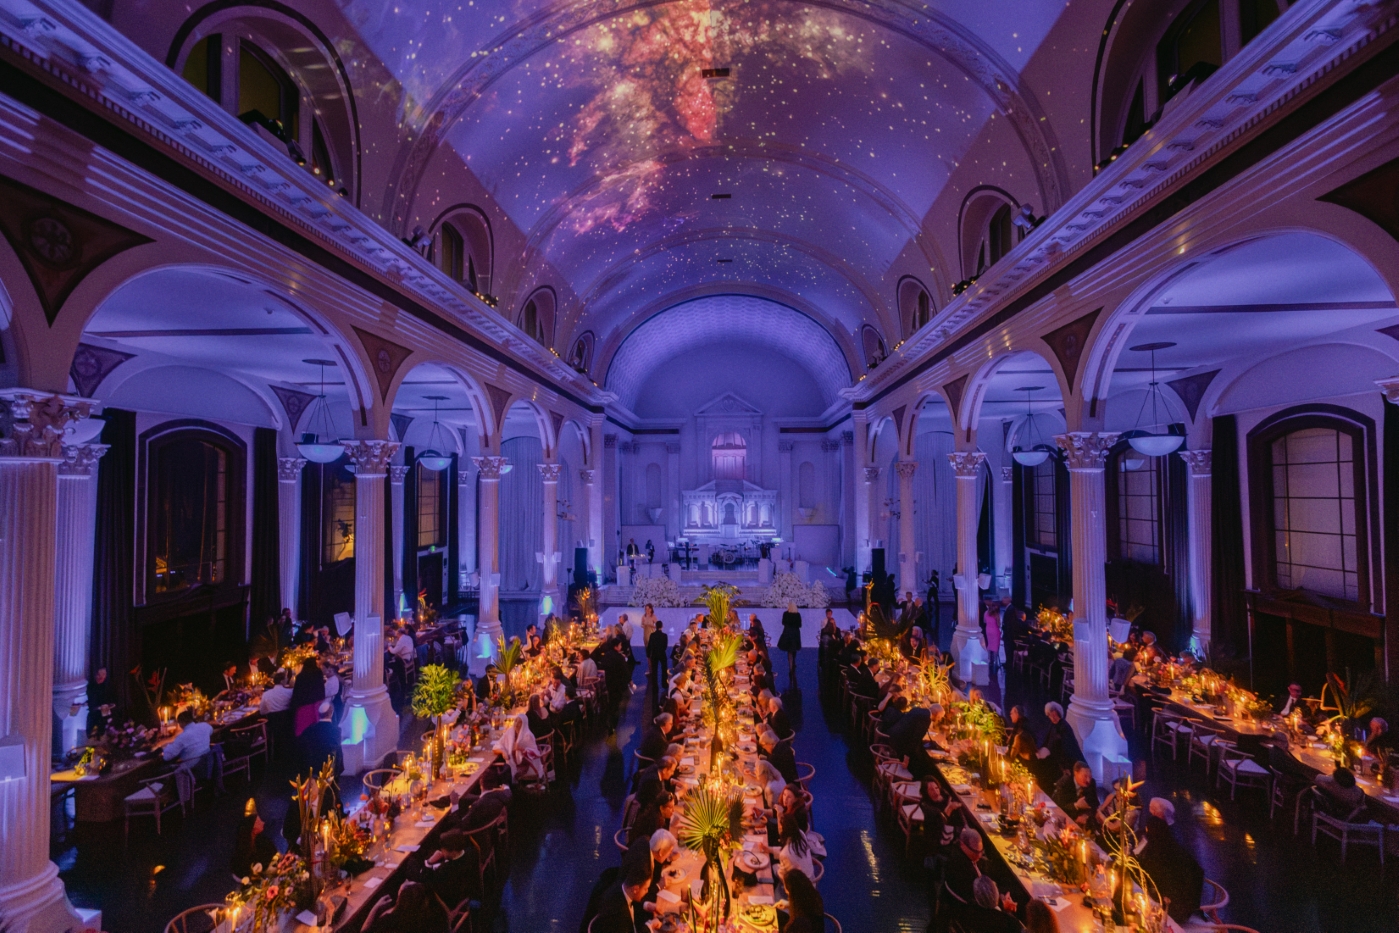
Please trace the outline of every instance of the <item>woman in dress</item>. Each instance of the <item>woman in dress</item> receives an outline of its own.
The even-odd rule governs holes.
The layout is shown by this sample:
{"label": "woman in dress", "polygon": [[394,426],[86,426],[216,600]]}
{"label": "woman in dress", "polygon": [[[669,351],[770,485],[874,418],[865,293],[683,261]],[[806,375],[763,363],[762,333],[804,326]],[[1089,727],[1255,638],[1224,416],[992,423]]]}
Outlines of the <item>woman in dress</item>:
{"label": "woman in dress", "polygon": [[990,657],[991,670],[998,668],[1001,643],[1000,616],[998,604],[992,601],[987,601],[984,616],[984,626],[987,651]]}
{"label": "woman in dress", "polygon": [[294,735],[299,736],[308,728],[319,720],[319,708],[326,698],[326,686],[324,677],[316,658],[307,658],[302,664],[294,683],[290,706],[293,712]]}
{"label": "woman in dress", "polygon": [[789,602],[781,620],[783,630],[778,643],[778,648],[787,653],[789,660],[789,680],[794,682],[796,675],[796,665],[797,653],[801,646],[801,631],[802,619],[794,602]]}
{"label": "woman in dress", "polygon": [[788,872],[784,879],[788,904],[787,918],[780,925],[781,933],[820,933],[826,929],[823,899],[808,876],[799,870],[793,870]]}
{"label": "woman in dress", "polygon": [[651,636],[656,629],[660,624],[660,622],[655,614],[653,604],[647,603],[644,607],[644,612],[641,621],[642,634],[643,634],[642,642],[643,646],[648,644]]}

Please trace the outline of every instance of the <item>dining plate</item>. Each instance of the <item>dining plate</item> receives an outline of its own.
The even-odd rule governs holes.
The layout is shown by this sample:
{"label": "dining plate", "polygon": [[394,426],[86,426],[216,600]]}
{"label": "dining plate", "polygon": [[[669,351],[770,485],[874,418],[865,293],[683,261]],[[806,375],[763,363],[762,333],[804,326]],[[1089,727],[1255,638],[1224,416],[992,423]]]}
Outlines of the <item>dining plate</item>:
{"label": "dining plate", "polygon": [[692,765],[680,765],[677,769],[678,773],[684,775],[694,774],[696,768]]}

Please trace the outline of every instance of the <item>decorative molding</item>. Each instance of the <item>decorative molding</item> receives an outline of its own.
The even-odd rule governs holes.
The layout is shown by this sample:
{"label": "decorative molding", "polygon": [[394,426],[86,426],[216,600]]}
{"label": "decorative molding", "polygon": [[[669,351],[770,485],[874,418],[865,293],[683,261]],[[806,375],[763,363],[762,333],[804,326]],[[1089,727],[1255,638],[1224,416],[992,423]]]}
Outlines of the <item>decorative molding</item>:
{"label": "decorative molding", "polygon": [[628,455],[634,454],[636,452],[638,445],[632,441],[622,441],[616,446],[620,453]]}
{"label": "decorative molding", "polygon": [[391,460],[401,446],[398,442],[383,440],[358,440],[346,442],[346,452],[356,467],[356,478],[360,478],[384,475]]}
{"label": "decorative molding", "polygon": [[787,453],[789,454],[794,451],[795,445],[794,441],[787,439],[780,439],[778,447],[780,453]]}
{"label": "decorative molding", "polygon": [[1346,208],[1368,219],[1380,227],[1394,239],[1399,241],[1399,159],[1394,159],[1320,196],[1318,200]]}
{"label": "decorative molding", "polygon": [[290,432],[295,433],[302,415],[310,406],[317,396],[300,390],[269,384],[269,387],[281,403],[288,417],[288,428]]}
{"label": "decorative molding", "polygon": [[907,409],[906,405],[899,407],[893,411],[892,415],[896,428],[896,433],[902,434],[903,428],[903,418]]}
{"label": "decorative molding", "polygon": [[406,465],[391,464],[386,468],[391,485],[402,485],[411,469],[411,465]]}
{"label": "decorative molding", "polygon": [[1389,378],[1376,381],[1376,385],[1379,386],[1385,397],[1391,403],[1399,404],[1399,376]]}
{"label": "decorative molding", "polygon": [[300,457],[279,457],[278,462],[278,477],[279,483],[292,483],[299,482],[303,468],[308,461]]}
{"label": "decorative molding", "polygon": [[0,213],[0,229],[19,258],[36,292],[49,324],[54,323],[65,301],[84,278],[109,259],[131,248],[153,242],[150,238],[8,178],[0,176],[0,200],[7,206]]}
{"label": "decorative molding", "polygon": [[390,414],[390,422],[397,440],[401,443],[405,441],[407,433],[414,419],[413,416],[396,412]]}
{"label": "decorative molding", "polygon": [[479,472],[480,477],[483,482],[498,482],[502,475],[504,469],[509,463],[508,459],[502,456],[483,456],[471,458]]}
{"label": "decorative molding", "polygon": [[551,411],[549,413],[556,445],[561,442],[561,430],[565,419],[564,415]]}
{"label": "decorative molding", "polygon": [[618,442],[618,436],[615,434],[605,434],[603,441],[605,449],[615,449]]}
{"label": "decorative molding", "polygon": [[854,435],[853,431],[843,431],[841,434],[841,441],[846,447],[854,447]]}
{"label": "decorative molding", "polygon": [[369,356],[373,373],[379,387],[382,402],[387,402],[388,393],[397,372],[413,351],[378,335],[351,325]]}
{"label": "decorative molding", "polygon": [[562,466],[557,463],[539,463],[537,466],[542,476],[544,484],[557,484],[560,478],[562,470]]}
{"label": "decorative molding", "polygon": [[1055,436],[1055,441],[1065,454],[1068,470],[1073,471],[1102,471],[1105,467],[1108,454],[1121,435],[1117,432],[1069,432],[1065,434]]}
{"label": "decorative molding", "polygon": [[839,451],[841,447],[841,441],[833,439],[823,439],[821,442],[821,448],[824,453],[834,453]]}
{"label": "decorative molding", "polygon": [[681,451],[681,444],[678,442],[667,442],[665,445],[665,449],[668,455],[678,455]]}
{"label": "decorative molding", "polygon": [[106,348],[80,342],[74,355],[69,374],[79,395],[85,398],[91,398],[104,379],[121,364],[135,357],[136,354]]}
{"label": "decorative molding", "polygon": [[1383,327],[1377,328],[1378,332],[1395,339],[1399,341],[1399,325],[1391,325]]}
{"label": "decorative molding", "polygon": [[895,469],[901,481],[911,481],[915,474],[918,466],[917,461],[901,461],[895,464]]}
{"label": "decorative molding", "polygon": [[1191,476],[1211,476],[1212,450],[1206,449],[1204,450],[1184,450],[1178,451],[1179,455],[1189,466]]}
{"label": "decorative molding", "polygon": [[738,414],[762,416],[762,412],[735,394],[731,393],[724,393],[695,411],[695,415]]}
{"label": "decorative molding", "polygon": [[494,413],[496,428],[498,432],[503,431],[504,420],[511,396],[508,391],[487,383],[485,388]]}
{"label": "decorative molding", "polygon": [[952,467],[955,477],[960,479],[973,478],[977,476],[981,466],[986,459],[986,454],[981,451],[955,451],[946,455]]}
{"label": "decorative molding", "polygon": [[954,426],[958,424],[960,409],[966,384],[970,374],[965,374],[957,379],[944,385],[942,389],[946,400],[950,407],[950,412]]}
{"label": "decorative molding", "polygon": [[865,484],[872,484],[878,480],[880,473],[880,468],[867,466],[863,468],[863,473]]}
{"label": "decorative molding", "polygon": [[100,444],[85,444],[74,446],[66,445],[62,448],[64,459],[59,465],[58,470],[60,476],[92,477],[99,460],[108,450],[110,445]]}
{"label": "decorative molding", "polygon": [[1217,369],[1208,372],[1200,373],[1172,380],[1166,382],[1176,393],[1185,405],[1192,421],[1196,419],[1198,408],[1208,387],[1221,370]]}
{"label": "decorative molding", "polygon": [[1000,468],[1001,478],[1003,482],[1013,482],[1013,468],[1009,466],[1004,466]]}
{"label": "decorative molding", "polygon": [[1080,362],[1092,328],[1103,308],[1098,308],[1040,337],[1054,353],[1059,362],[1067,380],[1069,393],[1074,390]]}
{"label": "decorative molding", "polygon": [[0,390],[0,458],[64,460],[63,437],[67,424],[90,417],[92,404],[84,399],[16,388]]}

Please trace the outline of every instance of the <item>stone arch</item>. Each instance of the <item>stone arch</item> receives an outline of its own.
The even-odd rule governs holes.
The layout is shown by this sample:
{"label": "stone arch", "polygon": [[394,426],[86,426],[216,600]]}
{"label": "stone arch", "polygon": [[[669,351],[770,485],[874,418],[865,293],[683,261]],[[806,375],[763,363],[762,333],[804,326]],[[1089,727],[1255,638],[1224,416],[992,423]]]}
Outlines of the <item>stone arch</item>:
{"label": "stone arch", "polygon": [[416,370],[425,365],[432,365],[444,371],[457,383],[457,387],[463,392],[472,409],[478,449],[485,450],[496,431],[495,416],[488,397],[481,383],[463,367],[428,354],[417,352],[407,358],[399,368],[390,384],[386,408],[391,412],[398,399],[404,383]]}
{"label": "stone arch", "polygon": [[990,254],[980,255],[988,234],[988,227],[1000,210],[1008,208],[1011,217],[1020,209],[1020,202],[1005,190],[993,185],[981,185],[971,190],[963,200],[958,213],[958,257],[963,280],[976,278],[985,269],[991,267],[1018,242],[1018,230],[1012,226],[1005,248],[993,258]]}
{"label": "stone arch", "polygon": [[[1007,349],[997,354],[983,364],[966,380],[954,422],[959,430],[959,447],[971,443],[993,385],[1014,377],[1020,385],[1038,385],[1043,387],[1044,394],[1035,393],[1041,399],[1053,398],[1049,393],[1056,393],[1061,400],[1069,398],[1061,370],[1049,356],[1036,349]],[[1046,380],[1043,374],[1023,374],[1013,371],[1010,366],[1017,361],[1029,362],[1035,360],[1049,368],[1054,379]]]}
{"label": "stone arch", "polygon": [[[433,238],[432,261],[449,276],[480,295],[493,296],[494,245],[492,228],[489,217],[484,210],[473,204],[461,203],[445,209],[433,220],[428,232]],[[465,248],[459,271],[450,270],[444,262],[447,258],[443,240],[449,227],[460,238]]]}
{"label": "stone arch", "polygon": [[901,456],[909,458],[913,456],[919,421],[928,407],[941,403],[952,416],[954,430],[957,425],[953,405],[944,389],[936,389],[921,394],[911,406],[906,429],[900,445]]}

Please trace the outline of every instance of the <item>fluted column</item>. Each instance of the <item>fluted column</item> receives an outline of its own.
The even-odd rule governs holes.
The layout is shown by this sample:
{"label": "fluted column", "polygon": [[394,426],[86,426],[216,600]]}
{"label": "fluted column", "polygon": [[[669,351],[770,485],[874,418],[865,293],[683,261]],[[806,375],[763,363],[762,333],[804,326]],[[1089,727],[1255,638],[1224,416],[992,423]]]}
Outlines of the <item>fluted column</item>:
{"label": "fluted column", "polygon": [[858,533],[864,541],[860,552],[863,562],[862,570],[872,569],[872,553],[877,539],[875,524],[878,520],[879,508],[876,500],[880,468],[872,466],[865,466],[859,471],[860,487],[856,493],[856,517]]}
{"label": "fluted column", "polygon": [[299,457],[278,458],[279,504],[279,556],[282,600],[285,608],[291,608],[295,615],[299,602],[301,538],[301,481],[302,471],[307,461]]}
{"label": "fluted column", "polygon": [[1108,454],[1119,435],[1115,433],[1071,432],[1054,438],[1064,453],[1070,476],[1070,517],[1074,610],[1074,692],[1067,715],[1096,778],[1103,780],[1103,758],[1125,758],[1127,750],[1108,690],[1108,656],[1105,571],[1106,553],[1105,494],[1104,472]]}
{"label": "fluted column", "polygon": [[50,768],[52,745],[58,497],[58,463],[63,460],[62,439],[64,426],[89,414],[90,402],[20,389],[0,391],[0,424],[11,420],[7,435],[0,439],[0,853],[0,912],[10,933],[57,933],[82,926],[66,897],[56,866],[49,859],[50,825]]}
{"label": "fluted column", "polygon": [[[602,550],[600,545],[602,524],[602,499],[595,480],[595,469],[580,469],[579,476],[586,498],[585,517],[585,539],[588,550],[588,567],[601,581],[602,575]],[[577,585],[585,581],[575,581]]]}
{"label": "fluted column", "polygon": [[347,710],[342,721],[342,738],[346,769],[354,773],[376,766],[397,747],[398,719],[392,708],[383,675],[384,644],[382,612],[384,604],[384,484],[389,463],[400,444],[383,440],[363,440],[346,443],[347,454],[355,465],[355,488],[356,498],[354,536],[355,569],[354,670]]}
{"label": "fluted column", "polygon": [[559,570],[561,555],[558,543],[558,484],[562,469],[561,465],[554,463],[539,463],[538,467],[542,475],[543,493],[543,526],[541,563],[543,598],[540,605],[541,616],[556,610],[559,605]]}
{"label": "fluted column", "polygon": [[[404,534],[405,479],[412,465],[389,465],[387,469],[392,505],[392,525],[391,529],[393,580],[393,606],[396,616],[404,610],[403,596]],[[413,603],[416,607],[416,595]]]}
{"label": "fluted column", "polygon": [[1189,553],[1188,576],[1191,597],[1192,627],[1191,647],[1197,652],[1208,653],[1211,648],[1212,477],[1211,473],[1212,453],[1209,449],[1178,452],[1190,467],[1187,491],[1188,511],[1188,545]]}
{"label": "fluted column", "polygon": [[478,553],[481,580],[478,615],[473,649],[470,660],[471,673],[476,676],[484,673],[486,665],[497,655],[496,639],[503,631],[500,623],[498,591],[500,573],[499,558],[498,504],[500,478],[508,462],[507,458],[498,456],[473,457],[480,479],[480,505],[478,519],[479,548]]}
{"label": "fluted column", "polygon": [[986,455],[980,451],[956,451],[947,455],[954,471],[956,491],[957,553],[957,573],[954,577],[954,588],[957,594],[957,623],[951,648],[954,659],[959,659],[964,645],[969,641],[981,641],[979,603],[977,537],[980,511],[977,506],[976,484],[979,471]]}
{"label": "fluted column", "polygon": [[1013,494],[1013,467],[1003,466],[1000,470],[1000,481],[995,490],[992,503],[995,526],[994,543],[995,565],[995,586],[1007,595],[1010,591],[1013,562],[1013,517],[1012,502]]}
{"label": "fluted column", "polygon": [[91,621],[96,500],[93,480],[98,461],[109,447],[100,443],[63,447],[64,459],[58,466],[56,557],[55,633],[53,708],[59,732],[58,749],[65,752],[75,747],[86,733],[87,714],[85,693],[89,668],[90,625]]}
{"label": "fluted column", "polygon": [[779,490],[780,514],[778,522],[779,533],[785,544],[790,545],[794,535],[792,528],[798,504],[796,486],[793,474],[793,463],[794,441],[779,438]]}
{"label": "fluted column", "polygon": [[477,570],[476,511],[476,477],[474,467],[466,457],[458,460],[458,505],[459,557],[458,572],[459,588],[463,590],[467,588],[470,574]]}
{"label": "fluted column", "polygon": [[904,461],[896,464],[896,469],[899,480],[899,592],[916,591],[918,587],[916,563],[913,480],[918,464],[914,461]]}

